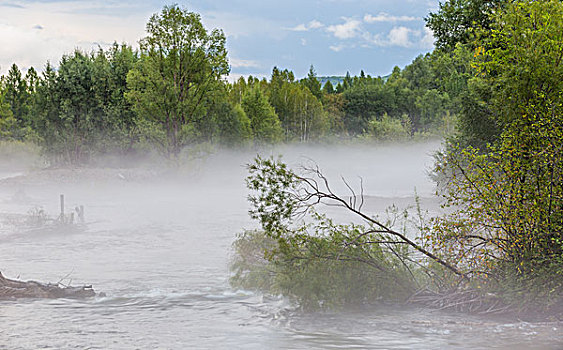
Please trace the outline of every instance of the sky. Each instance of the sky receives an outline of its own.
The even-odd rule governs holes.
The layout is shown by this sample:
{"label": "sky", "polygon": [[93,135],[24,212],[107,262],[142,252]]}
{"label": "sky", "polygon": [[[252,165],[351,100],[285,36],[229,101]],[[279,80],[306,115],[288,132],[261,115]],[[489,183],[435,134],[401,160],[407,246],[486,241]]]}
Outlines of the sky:
{"label": "sky", "polygon": [[[193,0],[174,2],[181,7],[200,14],[206,29],[220,28],[225,32],[231,68],[230,81],[242,76],[270,76],[273,67],[292,70],[298,78],[305,76],[312,64],[319,76],[357,74],[362,70],[373,76],[389,75],[394,66],[404,67],[419,55],[431,51],[433,47],[432,33],[425,27],[424,18],[438,7],[438,0],[292,0],[278,1],[256,0]],[[63,54],[70,53],[77,48],[88,52],[99,47],[105,48],[114,42],[125,42],[137,48],[139,39],[145,36],[145,26],[151,15],[161,11],[163,6],[173,4],[165,1],[105,0],[80,1],[76,0],[0,0],[0,74],[5,74],[14,62],[25,72],[31,65],[41,72],[48,60],[56,67]]]}

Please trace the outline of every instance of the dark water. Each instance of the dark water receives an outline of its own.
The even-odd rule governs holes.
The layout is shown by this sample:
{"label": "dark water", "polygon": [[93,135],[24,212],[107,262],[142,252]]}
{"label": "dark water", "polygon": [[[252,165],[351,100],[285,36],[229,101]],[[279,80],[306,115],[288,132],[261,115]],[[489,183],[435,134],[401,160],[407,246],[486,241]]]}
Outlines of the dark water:
{"label": "dark water", "polygon": [[[228,282],[231,247],[237,232],[256,225],[248,219],[243,164],[251,158],[250,154],[221,153],[197,164],[197,175],[187,174],[170,181],[153,180],[134,181],[114,170],[108,170],[107,178],[101,179],[95,176],[79,182],[69,181],[30,184],[11,182],[0,185],[0,212],[5,213],[0,231],[0,269],[6,277],[76,284],[90,284],[108,296],[82,300],[24,300],[0,302],[0,348],[13,349],[85,349],[181,349],[192,348],[215,349],[311,349],[364,348],[383,349],[530,349],[563,349],[563,334],[559,324],[529,323],[511,320],[499,320],[413,308],[375,306],[336,312],[302,313],[284,298],[231,289]],[[335,178],[342,174],[350,179],[362,175],[367,195],[372,196],[373,208],[379,208],[374,198],[403,201],[416,190],[424,198],[429,197],[434,187],[424,174],[432,160],[428,153],[437,147],[436,143],[402,147],[318,149],[284,149],[290,162],[305,161],[305,156],[315,159],[328,175]],[[34,228],[24,222],[29,209],[40,206],[52,216],[58,213],[58,196],[65,193],[68,209],[80,204],[86,207],[87,225],[70,229]],[[26,194],[21,200],[14,200],[14,193]]]}

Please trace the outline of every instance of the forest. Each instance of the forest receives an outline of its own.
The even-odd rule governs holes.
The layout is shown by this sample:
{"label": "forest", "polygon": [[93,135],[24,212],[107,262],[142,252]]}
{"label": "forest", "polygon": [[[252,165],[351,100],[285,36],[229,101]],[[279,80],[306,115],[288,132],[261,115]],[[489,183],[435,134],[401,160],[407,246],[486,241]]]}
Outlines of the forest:
{"label": "forest", "polygon": [[286,142],[316,142],[332,140],[406,140],[416,138],[441,137],[453,131],[456,117],[460,113],[462,97],[470,77],[468,53],[462,49],[449,52],[437,51],[417,58],[403,70],[397,67],[385,78],[373,77],[362,72],[352,77],[349,73],[334,87],[329,79],[323,86],[312,65],[306,78],[297,79],[291,70],[273,67],[270,79],[249,77],[230,83],[226,80],[230,70],[223,31],[218,30],[208,31],[202,26],[200,16],[173,5],[153,16],[147,24],[147,36],[140,41],[140,49],[136,50],[126,43],[115,43],[107,50],[100,48],[94,52],[77,51],[64,55],[56,65],[47,62],[40,75],[33,67],[23,72],[14,63],[0,81],[0,140],[37,144],[52,164],[87,164],[92,157],[108,154],[130,155],[157,152],[166,157],[175,157],[190,146],[206,143],[237,147]]}

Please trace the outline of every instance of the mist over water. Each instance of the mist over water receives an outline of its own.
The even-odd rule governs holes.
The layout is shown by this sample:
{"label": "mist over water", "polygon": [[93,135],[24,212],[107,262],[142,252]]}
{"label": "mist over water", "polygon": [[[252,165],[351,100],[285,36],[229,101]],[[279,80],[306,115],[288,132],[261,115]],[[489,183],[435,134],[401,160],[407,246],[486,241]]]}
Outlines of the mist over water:
{"label": "mist over water", "polygon": [[[563,335],[556,324],[507,321],[396,306],[375,306],[331,312],[305,313],[298,311],[286,298],[232,289],[228,284],[231,246],[238,232],[258,226],[248,218],[245,164],[250,163],[257,152],[245,151],[219,151],[191,163],[176,173],[148,166],[127,169],[111,168],[30,170],[23,166],[0,170],[0,271],[7,277],[77,285],[92,284],[95,290],[107,296],[82,300],[21,300],[0,302],[0,348],[18,349],[37,348],[160,348],[169,349],[196,348],[294,349],[369,348],[423,349],[433,348],[502,349],[555,348],[563,346]],[[411,205],[415,189],[431,212],[437,212],[437,201],[433,198],[434,186],[427,174],[432,164],[432,152],[440,147],[438,142],[396,146],[287,146],[261,152],[264,156],[283,154],[283,159],[293,166],[314,161],[330,179],[336,192],[348,195],[342,176],[355,186],[363,179],[367,211],[382,212],[388,204]],[[67,228],[34,225],[29,219],[40,208],[51,217],[59,215],[59,194],[64,194],[68,213],[79,204],[85,207],[86,224]]]}

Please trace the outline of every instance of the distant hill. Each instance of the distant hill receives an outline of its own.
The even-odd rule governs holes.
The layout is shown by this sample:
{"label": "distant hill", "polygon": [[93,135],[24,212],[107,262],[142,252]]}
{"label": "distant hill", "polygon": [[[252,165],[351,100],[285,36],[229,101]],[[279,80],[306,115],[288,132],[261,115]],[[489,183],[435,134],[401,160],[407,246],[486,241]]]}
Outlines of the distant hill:
{"label": "distant hill", "polygon": [[342,84],[344,80],[345,77],[343,76],[323,76],[321,77],[317,77],[317,78],[321,84],[321,86],[324,86],[328,80],[329,81],[330,81],[333,86],[334,87],[335,87],[340,83]]}
{"label": "distant hill", "polygon": [[[340,83],[341,84],[342,84],[344,80],[345,76],[320,76],[316,78],[321,84],[321,86],[324,86],[327,81],[330,81],[334,88],[335,87]],[[387,81],[391,74],[388,74],[388,75],[381,77],[385,82]]]}

